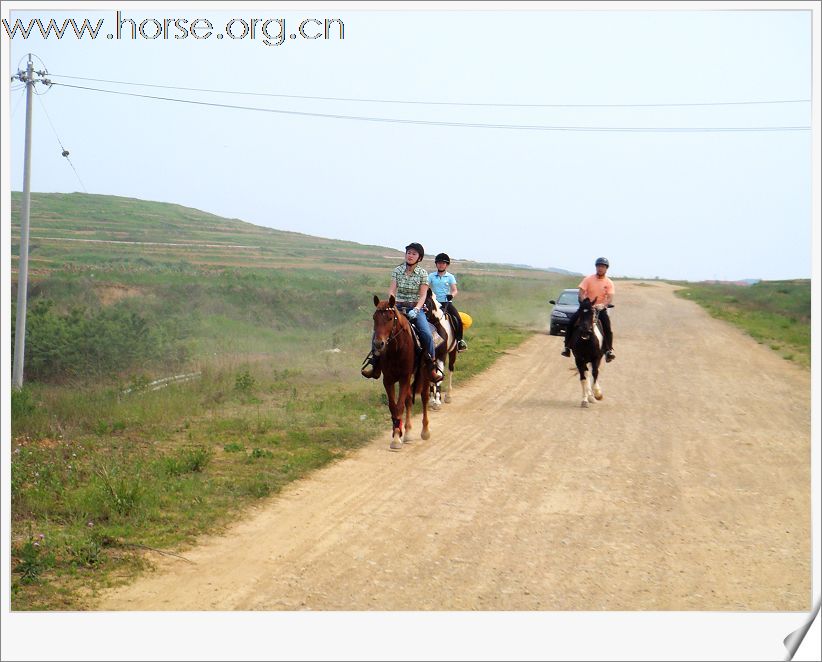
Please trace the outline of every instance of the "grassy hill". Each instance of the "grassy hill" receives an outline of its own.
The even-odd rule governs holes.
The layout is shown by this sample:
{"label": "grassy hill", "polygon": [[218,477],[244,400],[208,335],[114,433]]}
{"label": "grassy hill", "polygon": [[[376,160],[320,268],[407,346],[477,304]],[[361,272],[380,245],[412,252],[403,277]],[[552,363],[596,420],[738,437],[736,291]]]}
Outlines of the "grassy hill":
{"label": "grassy hill", "polygon": [[[370,346],[373,294],[386,294],[391,269],[403,260],[399,251],[269,229],[175,205],[108,196],[77,194],[32,194],[25,388],[12,396],[12,536],[14,609],[81,609],[90,605],[96,588],[119,581],[151,561],[157,550],[182,550],[202,532],[219,530],[250,504],[391,428],[382,384],[359,376],[359,367]],[[470,348],[457,361],[456,383],[486,368],[504,351],[547,325],[548,299],[577,278],[509,266],[456,261],[451,265],[460,282],[459,306],[476,320],[465,336]],[[16,293],[20,195],[12,194],[12,293]],[[154,381],[180,375],[191,377],[154,391]]]}
{"label": "grassy hill", "polygon": [[[159,338],[151,344],[156,356],[146,357],[163,368],[214,355],[286,354],[286,361],[295,343],[309,350],[329,349],[355,337],[367,348],[372,295],[386,293],[390,270],[402,261],[401,251],[269,229],[175,205],[108,196],[77,194],[33,194],[31,207],[30,286],[33,315],[65,315],[82,308],[86,319],[108,309],[108,315],[139,315]],[[565,279],[549,272],[456,260],[451,269],[460,277],[462,305],[493,325],[502,320],[514,327],[539,326],[545,315],[544,302]],[[19,240],[19,194],[12,195],[12,269],[14,281]],[[65,364],[61,374],[49,370],[32,373],[35,378],[76,377],[93,373],[89,365],[73,370]],[[97,363],[107,373],[128,371],[128,366]],[[38,307],[38,301],[51,301],[49,312]],[[95,326],[113,325],[107,317]],[[434,269],[429,255],[423,266]],[[40,351],[35,338],[32,352]],[[32,367],[41,367],[35,358]]]}

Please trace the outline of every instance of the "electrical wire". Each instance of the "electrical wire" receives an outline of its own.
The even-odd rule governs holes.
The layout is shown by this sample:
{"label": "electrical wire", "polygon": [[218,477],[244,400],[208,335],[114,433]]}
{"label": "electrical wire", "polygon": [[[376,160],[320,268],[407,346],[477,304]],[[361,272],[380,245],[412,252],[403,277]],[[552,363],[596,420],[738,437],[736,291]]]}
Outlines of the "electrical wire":
{"label": "electrical wire", "polygon": [[[69,151],[64,146],[58,135],[56,130],[43,101],[39,99],[43,110],[58,142],[62,151],[62,154],[66,159],[74,172],[84,192],[88,194],[88,192],[73,163],[69,157]],[[38,97],[42,95],[38,95]]]}
{"label": "electrical wire", "polygon": [[[13,118],[15,115],[22,101],[25,97],[25,92],[18,97],[18,98],[17,102],[14,107],[11,113],[10,117]],[[20,88],[18,88],[18,90],[25,89],[25,85]]]}
{"label": "electrical wire", "polygon": [[186,91],[239,95],[316,100],[355,102],[453,106],[493,107],[572,108],[618,108],[641,107],[686,107],[776,104],[809,103],[811,99],[765,100],[757,100],[714,102],[654,103],[612,104],[546,104],[455,102],[361,98],[332,97],[282,94],[198,88],[92,78],[51,73],[50,77],[57,77],[95,82]]}
{"label": "electrical wire", "polygon": [[295,116],[314,117],[400,124],[457,127],[544,131],[593,132],[636,132],[651,133],[655,132],[682,133],[715,132],[761,132],[784,131],[809,131],[811,126],[772,126],[750,127],[603,127],[581,126],[523,125],[476,123],[375,117],[307,112],[226,104],[140,94],[53,82],[54,86],[155,100],[229,109],[245,110]]}

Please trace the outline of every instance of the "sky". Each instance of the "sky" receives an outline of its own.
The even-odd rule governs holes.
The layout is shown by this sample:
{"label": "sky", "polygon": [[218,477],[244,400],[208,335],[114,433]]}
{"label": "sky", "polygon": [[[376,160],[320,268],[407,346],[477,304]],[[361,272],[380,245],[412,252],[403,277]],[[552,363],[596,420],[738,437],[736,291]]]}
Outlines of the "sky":
{"label": "sky", "polygon": [[[99,38],[2,36],[10,46],[9,76],[34,52],[57,86],[39,86],[34,111],[32,190],[108,194],[171,202],[268,227],[397,248],[418,240],[430,254],[443,251],[455,258],[592,272],[596,257],[609,257],[612,276],[705,280],[810,278],[812,269],[811,16],[808,10],[726,11],[717,3],[687,3],[693,10],[662,10],[652,2],[593,12],[591,3],[569,3],[545,12],[538,3],[515,4],[516,10],[480,10],[486,6],[460,2],[447,11],[420,10],[413,5],[293,5],[287,13],[262,4],[243,9],[197,2],[174,11],[159,6],[119,3],[95,12],[13,11],[13,19],[105,19]],[[117,9],[152,37],[162,19],[209,20],[215,28],[211,37],[174,39],[182,33],[169,23],[168,39],[132,38],[128,21],[120,38],[104,39],[115,30]],[[11,114],[10,187],[21,191],[25,104],[20,83],[5,86]],[[256,38],[217,39],[229,21],[237,38],[252,18],[285,20],[286,33],[298,35],[276,46],[280,24],[269,22],[267,46],[258,23]],[[209,103],[313,114],[283,114],[150,99],[69,88],[66,84]],[[304,39],[296,33],[304,19],[339,19],[329,38]],[[687,128],[801,127],[789,130],[692,132]],[[319,35],[317,23],[309,22],[303,32]],[[179,87],[227,91],[234,93],[192,92]]]}
{"label": "sky", "polygon": [[[2,88],[2,191],[22,190],[25,103],[19,82],[8,82],[31,52],[54,84],[34,99],[32,191],[117,195],[175,203],[273,228],[400,249],[412,240],[457,259],[523,264],[591,273],[596,256],[609,257],[612,276],[701,280],[817,278],[819,266],[819,71],[812,71],[812,21],[819,31],[819,3],[440,3],[183,3],[82,3],[60,12],[33,3],[3,2],[2,18],[104,20],[99,38],[10,37],[0,26],[2,61],[8,75]],[[431,659],[574,659],[584,651],[591,659],[782,659],[782,638],[801,625],[803,614],[597,613],[461,614],[413,621],[400,614],[257,614],[142,614],[14,615],[9,631],[7,563],[3,565],[3,611],[5,659],[112,659],[116,653],[148,659],[336,659]],[[168,38],[114,38],[117,9],[153,35],[152,19],[210,20],[211,37],[178,39],[172,20]],[[279,24],[268,23],[270,38],[217,39],[231,19],[237,36],[252,18],[285,20],[285,40],[276,46]],[[345,37],[306,39],[298,35],[300,22],[312,18],[342,20]],[[198,102],[184,103],[74,89],[70,85]],[[4,247],[10,236],[7,197],[2,211]],[[3,260],[4,302],[10,301],[10,274]],[[815,354],[813,384],[819,393],[819,353]],[[799,127],[789,130],[741,131],[753,127]],[[3,307],[4,337],[8,339],[8,305]],[[817,649],[793,659],[819,659]],[[814,584],[818,593],[819,564],[814,558]],[[819,327],[818,293],[812,322]],[[819,409],[815,406],[813,428],[819,431]],[[317,34],[313,21],[303,31]]]}

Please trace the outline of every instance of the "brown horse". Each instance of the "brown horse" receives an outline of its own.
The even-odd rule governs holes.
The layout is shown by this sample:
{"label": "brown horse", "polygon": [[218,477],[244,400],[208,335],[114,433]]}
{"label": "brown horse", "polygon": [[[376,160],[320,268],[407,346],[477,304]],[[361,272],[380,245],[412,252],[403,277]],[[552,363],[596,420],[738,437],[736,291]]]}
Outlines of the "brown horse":
{"label": "brown horse", "polygon": [[[420,394],[423,412],[421,437],[424,441],[430,437],[428,415],[428,393],[431,376],[423,361],[415,361],[416,347],[409,321],[395,308],[395,298],[392,294],[388,301],[381,301],[376,294],[373,301],[376,308],[373,317],[374,325],[373,348],[374,355],[378,358],[393,424],[392,441],[390,447],[393,451],[401,449],[403,442],[409,441],[408,432],[411,428],[411,415],[415,395]],[[405,432],[403,432],[402,419],[405,412]],[[395,384],[398,384],[398,392],[395,396]]]}

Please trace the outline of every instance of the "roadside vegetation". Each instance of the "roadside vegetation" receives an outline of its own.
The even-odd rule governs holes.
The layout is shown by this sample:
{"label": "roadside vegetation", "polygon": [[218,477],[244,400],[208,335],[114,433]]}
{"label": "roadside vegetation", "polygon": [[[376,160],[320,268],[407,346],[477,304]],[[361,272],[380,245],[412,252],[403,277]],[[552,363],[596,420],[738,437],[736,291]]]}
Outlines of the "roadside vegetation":
{"label": "roadside vegetation", "polygon": [[[240,517],[247,506],[280,491],[286,484],[350,452],[391,428],[381,382],[363,379],[358,372],[370,342],[373,294],[386,295],[390,269],[403,259],[399,251],[270,230],[172,205],[103,196],[33,194],[25,387],[11,395],[12,610],[71,610],[93,608],[96,590],[127,580],[163,554],[181,555],[203,532],[215,532]],[[460,281],[460,308],[470,313],[475,323],[465,334],[470,347],[457,361],[456,385],[488,367],[507,350],[547,325],[547,300],[578,279],[535,270],[457,261],[452,266]],[[12,253],[17,255],[19,195],[12,195]],[[139,240],[142,244],[103,243]],[[15,256],[12,289],[16,292]]]}
{"label": "roadside vegetation", "polygon": [[760,343],[768,346],[784,358],[807,368],[810,366],[811,346],[811,299],[810,280],[791,280],[787,281],[763,281],[750,286],[711,283],[685,284],[685,288],[675,292],[678,296],[694,301],[705,308],[712,316],[729,322],[741,328]]}

